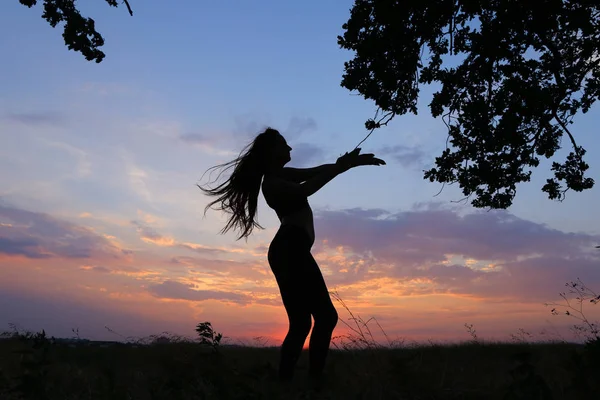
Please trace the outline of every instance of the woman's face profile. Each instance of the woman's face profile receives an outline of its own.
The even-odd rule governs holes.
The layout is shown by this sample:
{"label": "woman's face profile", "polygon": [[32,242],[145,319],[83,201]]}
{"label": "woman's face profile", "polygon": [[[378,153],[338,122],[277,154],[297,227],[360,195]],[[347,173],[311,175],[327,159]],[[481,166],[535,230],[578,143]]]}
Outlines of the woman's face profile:
{"label": "woman's face profile", "polygon": [[275,140],[273,145],[272,154],[273,160],[275,165],[283,167],[287,163],[291,160],[291,152],[292,148],[288,145],[286,140],[282,135],[278,134]]}

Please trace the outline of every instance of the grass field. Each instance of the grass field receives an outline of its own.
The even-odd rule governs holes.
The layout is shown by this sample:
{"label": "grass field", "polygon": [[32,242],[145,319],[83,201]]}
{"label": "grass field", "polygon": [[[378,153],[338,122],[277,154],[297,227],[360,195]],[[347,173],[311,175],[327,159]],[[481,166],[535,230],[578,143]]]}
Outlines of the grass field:
{"label": "grass field", "polygon": [[589,400],[600,399],[600,332],[598,323],[590,321],[584,311],[584,304],[599,304],[600,296],[579,281],[567,283],[568,293],[561,293],[564,303],[548,303],[554,315],[564,314],[578,322],[572,329],[578,336],[586,338],[583,344],[571,343],[563,339],[556,341],[531,341],[532,335],[521,329],[512,338],[512,343],[486,341],[479,338],[473,325],[464,324],[472,340],[459,344],[421,344],[407,345],[401,341],[389,341],[385,346],[375,340],[370,325],[374,323],[387,339],[385,331],[374,317],[366,321],[355,315],[335,291],[331,295],[351,317],[339,319],[349,332],[334,338],[327,366],[325,384],[317,390],[307,380],[308,353],[302,354],[294,381],[290,384],[282,384],[277,381],[278,347],[267,347],[259,341],[253,346],[236,346],[224,343],[222,334],[215,331],[209,321],[196,325],[197,338],[188,338],[166,333],[139,339],[126,337],[124,342],[97,342],[82,340],[77,329],[73,339],[48,338],[44,331],[35,333],[20,330],[11,324],[12,330],[0,334],[0,400],[59,400],[102,399],[151,400],[306,399],[415,399]]}
{"label": "grass field", "polygon": [[42,334],[17,333],[0,341],[0,399],[54,399],[59,400],[78,399],[309,399],[591,399],[600,398],[600,376],[598,340],[586,346],[567,343],[485,343],[471,342],[454,345],[434,345],[333,349],[328,361],[326,385],[318,392],[306,386],[307,353],[302,355],[294,383],[287,386],[278,383],[276,379],[278,347],[211,346],[194,341],[163,343],[101,345],[93,342],[73,343],[57,341]]}

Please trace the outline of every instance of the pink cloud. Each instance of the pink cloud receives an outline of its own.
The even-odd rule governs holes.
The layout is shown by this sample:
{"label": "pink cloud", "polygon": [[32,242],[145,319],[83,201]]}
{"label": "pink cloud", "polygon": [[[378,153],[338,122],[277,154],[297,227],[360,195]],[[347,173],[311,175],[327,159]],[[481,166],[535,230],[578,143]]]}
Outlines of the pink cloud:
{"label": "pink cloud", "polygon": [[117,247],[104,237],[97,234],[90,229],[63,221],[46,214],[24,210],[0,203],[0,220],[4,221],[0,226],[0,253],[11,255],[20,255],[32,259],[57,257],[78,259],[101,258],[118,259],[124,255],[123,250]]}
{"label": "pink cloud", "polygon": [[170,299],[177,299],[193,301],[218,300],[240,304],[246,304],[251,301],[251,297],[246,295],[231,292],[208,290],[202,290],[195,288],[195,285],[191,284],[186,284],[168,280],[159,284],[150,285],[147,290],[156,297]]}
{"label": "pink cloud", "polygon": [[[382,210],[353,209],[341,211],[316,211],[317,250],[320,263],[334,272],[328,278],[328,283],[336,285],[349,285],[374,278],[389,277],[401,282],[422,278],[430,281],[431,285],[418,289],[422,293],[449,293],[473,295],[490,298],[499,297],[542,301],[556,295],[557,288],[567,281],[580,277],[592,285],[600,285],[600,253],[591,249],[599,240],[598,236],[582,233],[567,233],[515,217],[507,212],[478,212],[462,216],[451,210],[427,209],[389,214]],[[471,260],[462,265],[452,261],[457,256]],[[330,253],[333,248],[345,249],[339,254]],[[398,295],[411,293],[404,290]]]}
{"label": "pink cloud", "polygon": [[86,271],[90,271],[102,273],[108,273],[112,272],[112,270],[103,266],[89,266],[85,265],[87,266],[83,266],[79,268]]}
{"label": "pink cloud", "polygon": [[[376,316],[390,334],[408,335],[417,338],[453,336],[464,337],[463,322],[474,322],[484,334],[504,328],[514,330],[528,323],[539,327],[550,314],[541,303],[555,300],[564,283],[580,276],[591,288],[600,285],[600,251],[594,249],[599,237],[583,233],[567,233],[515,217],[506,212],[461,215],[455,211],[438,208],[423,208],[394,214],[381,210],[316,211],[317,242],[312,252],[324,271],[326,281],[332,290],[337,289],[350,307],[365,317]],[[102,317],[128,326],[126,316],[116,311],[121,305],[142,314],[138,319],[153,318],[156,309],[170,310],[166,318],[189,330],[190,318],[215,320],[226,334],[236,336],[243,331],[240,324],[257,320],[260,326],[274,326],[268,333],[280,338],[285,334],[286,320],[278,290],[265,257],[266,245],[254,248],[214,247],[184,242],[161,233],[146,222],[133,222],[140,238],[157,246],[158,256],[152,248],[130,252],[120,248],[117,231],[112,231],[112,241],[93,230],[72,224],[49,215],[3,206],[0,210],[0,269],[6,272],[0,281],[5,289],[18,285],[26,293],[67,303],[81,302],[77,316],[97,303],[110,300],[111,310],[106,309]],[[31,314],[28,321],[37,319],[49,324],[33,307],[20,310]],[[14,319],[14,313],[0,307],[0,316]],[[149,326],[155,327],[147,334],[156,333],[160,324],[158,319]],[[173,316],[176,303],[186,311]],[[90,327],[99,324],[89,319]],[[113,311],[116,318],[105,317]],[[342,316],[344,311],[336,304]]]}
{"label": "pink cloud", "polygon": [[598,236],[581,233],[567,233],[515,217],[507,212],[478,212],[462,216],[453,211],[439,209],[408,211],[388,215],[382,210],[362,210],[353,209],[340,211],[315,211],[317,236],[328,240],[330,246],[348,246],[358,253],[371,252],[380,260],[399,262],[412,265],[444,261],[447,254],[459,254],[466,257],[487,260],[515,260],[520,256],[543,254],[547,256],[563,256],[567,254],[579,254],[583,249],[590,248],[600,240]]}
{"label": "pink cloud", "polygon": [[200,245],[200,244],[180,242],[173,238],[161,234],[148,224],[144,222],[134,220],[130,223],[135,226],[138,233],[143,241],[154,244],[158,246],[169,247],[174,247],[189,250],[196,253],[203,254],[223,254],[228,253],[227,249],[218,248]]}

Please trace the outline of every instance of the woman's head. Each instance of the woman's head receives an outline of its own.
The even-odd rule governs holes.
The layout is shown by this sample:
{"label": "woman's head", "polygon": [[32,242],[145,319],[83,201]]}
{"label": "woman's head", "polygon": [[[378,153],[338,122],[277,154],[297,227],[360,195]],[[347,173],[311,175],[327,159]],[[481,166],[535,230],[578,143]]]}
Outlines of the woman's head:
{"label": "woman's head", "polygon": [[254,139],[248,152],[258,159],[260,162],[260,167],[263,173],[267,173],[282,167],[291,160],[291,155],[290,153],[292,149],[287,143],[284,137],[276,130],[272,128],[268,128],[263,132],[261,133]]}
{"label": "woman's head", "polygon": [[238,158],[223,164],[218,165],[209,169],[224,168],[217,177],[217,181],[223,172],[223,171],[234,168],[229,178],[223,183],[213,189],[206,189],[197,185],[206,195],[219,196],[205,207],[205,213],[213,205],[221,203],[217,209],[231,214],[226,226],[222,229],[221,233],[225,233],[233,228],[242,231],[238,239],[247,238],[251,233],[254,227],[263,228],[254,220],[257,209],[258,196],[263,176],[267,173],[273,172],[281,168],[291,159],[290,154],[291,148],[281,134],[275,129],[267,128],[242,150]]}

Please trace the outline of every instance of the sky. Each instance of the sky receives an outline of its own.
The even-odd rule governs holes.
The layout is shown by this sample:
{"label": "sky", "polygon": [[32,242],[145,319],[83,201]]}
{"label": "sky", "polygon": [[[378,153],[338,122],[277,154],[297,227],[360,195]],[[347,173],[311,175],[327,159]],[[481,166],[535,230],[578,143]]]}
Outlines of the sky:
{"label": "sky", "polygon": [[[29,9],[12,0],[3,2],[0,14],[0,52],[3,56],[0,95],[0,332],[12,325],[61,337],[72,337],[72,328],[91,340],[117,340],[169,332],[192,336],[196,323],[208,321],[232,343],[256,343],[260,337],[277,346],[286,334],[287,318],[265,253],[280,223],[260,195],[258,221],[263,226],[246,241],[236,241],[236,233],[218,234],[227,219],[217,211],[202,212],[209,199],[195,186],[209,167],[230,160],[266,125],[279,129],[293,148],[290,166],[305,167],[334,162],[338,156],[352,149],[367,134],[363,122],[374,115],[376,105],[340,86],[344,63],[353,55],[336,44],[353,2],[181,1],[169,8],[159,1],[132,1],[133,17],[123,7],[116,9],[99,0],[78,3],[84,15],[92,16],[106,41],[104,62],[96,64],[65,48],[60,28],[53,29],[42,19],[40,6]],[[423,180],[422,170],[430,167],[445,145],[446,127],[427,110],[432,90],[423,90],[417,115],[398,116],[390,125],[377,131],[360,147],[388,161],[386,166],[356,168],[338,177],[309,199],[315,214],[316,241],[313,250],[330,290],[338,294],[351,311],[366,320],[374,316],[390,338],[414,342],[470,340],[464,324],[472,324],[481,339],[508,340],[521,328],[538,338],[573,338],[567,328],[577,321],[564,316],[552,316],[546,302],[558,302],[567,282],[579,278],[600,293],[600,219],[600,187],[580,193],[569,192],[563,203],[549,200],[540,189],[551,173],[545,159],[528,184],[520,185],[513,206],[503,211],[478,210],[463,201],[459,188],[448,186],[436,197],[442,185]],[[576,118],[571,131],[588,151],[589,175],[600,181],[600,139],[596,133],[600,118],[598,105]],[[334,300],[342,321],[352,324],[348,310]],[[600,318],[599,307],[587,304],[585,310],[591,318]],[[348,328],[340,321],[334,335],[344,335]]]}

